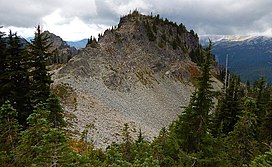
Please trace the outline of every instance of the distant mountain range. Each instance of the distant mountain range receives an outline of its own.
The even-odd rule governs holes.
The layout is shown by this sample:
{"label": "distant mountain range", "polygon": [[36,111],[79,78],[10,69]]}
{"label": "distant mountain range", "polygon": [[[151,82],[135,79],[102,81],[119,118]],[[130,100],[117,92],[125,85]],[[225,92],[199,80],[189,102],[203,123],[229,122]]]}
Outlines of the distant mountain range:
{"label": "distant mountain range", "polygon": [[226,57],[228,54],[228,69],[232,72],[241,76],[242,81],[246,81],[248,80],[252,82],[258,79],[262,76],[264,76],[268,82],[272,83],[272,37],[256,36],[222,36],[218,35],[216,36],[200,36],[200,43],[204,46],[208,44],[208,37],[214,42],[213,53],[220,64],[225,65]]}
{"label": "distant mountain range", "polygon": [[78,49],[86,47],[86,45],[88,41],[88,39],[83,39],[79,41],[67,41],[67,44],[71,46],[72,47],[74,47]]}
{"label": "distant mountain range", "polygon": [[[88,39],[81,39],[83,40],[75,41],[63,41],[65,42],[71,47],[75,47],[76,49],[80,49],[86,47],[86,46]],[[29,37],[25,38],[26,41],[30,42],[33,38],[34,37]]]}

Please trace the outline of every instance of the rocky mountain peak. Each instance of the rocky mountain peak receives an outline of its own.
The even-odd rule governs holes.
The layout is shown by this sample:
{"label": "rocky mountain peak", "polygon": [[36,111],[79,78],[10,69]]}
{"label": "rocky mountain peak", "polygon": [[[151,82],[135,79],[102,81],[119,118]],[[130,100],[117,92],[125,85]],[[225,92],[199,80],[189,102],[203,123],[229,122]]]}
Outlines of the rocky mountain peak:
{"label": "rocky mountain peak", "polygon": [[196,49],[198,45],[198,38],[196,34],[187,31],[185,27],[182,24],[178,26],[177,24],[170,21],[159,18],[159,16],[147,16],[140,14],[137,11],[121,18],[119,25],[105,31],[103,35],[99,35],[98,42],[94,39],[90,39],[88,45],[77,55],[73,61],[60,70],[60,74],[72,73],[78,76],[103,78],[104,82],[110,89],[122,91],[127,91],[131,89],[139,79],[144,83],[153,83],[152,75],[158,75],[171,77],[177,80],[190,81],[194,75],[198,73],[198,67],[191,61],[189,56],[190,52]]}
{"label": "rocky mountain peak", "polygon": [[57,51],[53,58],[52,57],[51,63],[55,63],[59,64],[67,63],[72,57],[78,53],[77,49],[75,47],[71,47],[60,37],[54,34],[49,32],[50,31],[46,31],[42,32],[48,37],[48,42],[53,44],[52,45],[51,51],[55,50]]}
{"label": "rocky mountain peak", "polygon": [[113,141],[120,141],[121,137],[121,130],[124,123],[128,123],[133,130],[133,136],[141,128],[147,139],[150,139],[157,135],[162,127],[167,126],[182,111],[181,106],[186,105],[189,101],[191,93],[194,88],[193,81],[195,76],[199,76],[199,67],[190,58],[191,52],[198,48],[198,37],[193,31],[188,32],[182,24],[178,25],[166,19],[162,19],[158,16],[146,16],[136,12],[130,14],[121,18],[118,25],[105,31],[103,35],[99,35],[99,40],[89,39],[89,44],[84,48],[57,72],[54,78],[54,89],[62,98],[63,105],[68,114],[67,120],[71,123],[74,132],[81,132],[92,123],[94,128],[90,132],[95,145],[99,147],[105,147]]}

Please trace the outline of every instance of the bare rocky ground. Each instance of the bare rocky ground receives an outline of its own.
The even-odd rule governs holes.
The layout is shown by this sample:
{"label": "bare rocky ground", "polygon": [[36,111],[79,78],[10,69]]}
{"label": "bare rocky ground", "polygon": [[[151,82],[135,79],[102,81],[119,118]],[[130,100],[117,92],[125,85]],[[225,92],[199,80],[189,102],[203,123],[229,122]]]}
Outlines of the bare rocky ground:
{"label": "bare rocky ground", "polygon": [[86,128],[91,125],[95,125],[89,131],[89,140],[93,140],[95,146],[104,148],[112,142],[121,140],[121,131],[124,123],[128,123],[135,137],[140,128],[141,129],[145,137],[150,140],[157,135],[162,127],[167,127],[171,121],[175,119],[178,114],[182,112],[182,107],[187,105],[191,94],[194,89],[194,87],[188,83],[183,83],[171,80],[170,78],[161,79],[161,83],[153,85],[150,89],[140,83],[135,87],[138,87],[128,92],[122,92],[115,90],[110,90],[104,85],[103,81],[91,78],[72,77],[66,76],[68,77],[60,78],[55,80],[55,85],[61,84],[68,85],[74,91],[71,95],[75,96],[76,100],[75,104],[64,103],[65,111],[74,117],[66,119],[71,123],[71,127],[77,136]]}
{"label": "bare rocky ground", "polygon": [[[159,82],[148,88],[139,82],[136,86],[136,88],[128,92],[121,92],[117,90],[111,90],[104,84],[102,80],[91,78],[86,78],[71,76],[70,75],[54,80],[54,85],[69,87],[68,92],[62,100],[66,115],[66,118],[70,125],[69,129],[73,132],[74,137],[79,138],[84,130],[88,130],[87,137],[90,142],[92,139],[94,145],[99,148],[105,148],[113,142],[121,142],[122,129],[124,124],[128,123],[134,138],[136,138],[140,128],[141,129],[146,139],[151,140],[158,135],[162,127],[167,127],[172,121],[176,119],[178,114],[180,114],[188,103],[191,95],[194,90],[194,86],[190,83],[184,83],[167,78],[158,78]],[[214,84],[215,89],[219,91],[221,84],[217,80]]]}

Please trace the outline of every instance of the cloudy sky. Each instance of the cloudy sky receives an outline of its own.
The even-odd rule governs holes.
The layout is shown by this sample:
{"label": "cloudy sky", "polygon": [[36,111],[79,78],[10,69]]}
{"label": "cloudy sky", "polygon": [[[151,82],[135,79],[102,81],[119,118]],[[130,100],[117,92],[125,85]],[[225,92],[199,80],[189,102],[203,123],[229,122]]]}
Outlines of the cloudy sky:
{"label": "cloudy sky", "polygon": [[0,0],[0,26],[4,26],[3,31],[10,29],[17,32],[19,35],[24,37],[33,36],[34,29],[39,23],[44,30],[48,30],[60,36],[66,40],[79,40],[102,32],[107,28],[118,24],[120,16],[128,14],[130,10],[138,9],[142,14],[159,14],[163,17],[178,23],[182,23],[186,25],[187,29],[192,29],[200,35],[210,34],[225,35],[267,35],[272,36],[272,0],[169,0],[80,0]]}

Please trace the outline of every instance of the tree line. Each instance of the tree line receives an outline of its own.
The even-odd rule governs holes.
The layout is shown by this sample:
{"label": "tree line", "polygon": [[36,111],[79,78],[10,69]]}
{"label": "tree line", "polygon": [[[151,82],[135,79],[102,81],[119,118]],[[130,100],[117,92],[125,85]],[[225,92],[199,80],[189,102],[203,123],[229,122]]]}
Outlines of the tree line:
{"label": "tree line", "polygon": [[272,166],[272,160],[272,124],[272,87],[266,83],[264,77],[257,81],[251,87],[250,83],[242,84],[238,76],[232,76],[223,92],[217,92],[212,89],[211,71],[213,60],[211,53],[211,44],[200,52],[201,60],[200,66],[201,76],[197,78],[197,83],[195,91],[191,97],[190,102],[183,112],[167,127],[162,129],[159,135],[152,141],[145,140],[144,135],[140,130],[136,141],[131,136],[128,124],[124,125],[122,133],[123,141],[119,143],[112,143],[106,150],[96,149],[91,142],[86,140],[87,131],[83,131],[80,141],[71,139],[65,129],[64,113],[57,97],[51,92],[50,87],[52,80],[48,68],[48,61],[54,53],[49,51],[52,44],[48,42],[48,38],[38,26],[33,40],[25,46],[22,45],[18,36],[11,32],[7,35],[0,33],[0,149],[0,166],[8,167],[19,166],[39,166],[43,167],[50,166],[121,166],[125,167],[130,166],[136,167],[145,166],[241,166]]}

